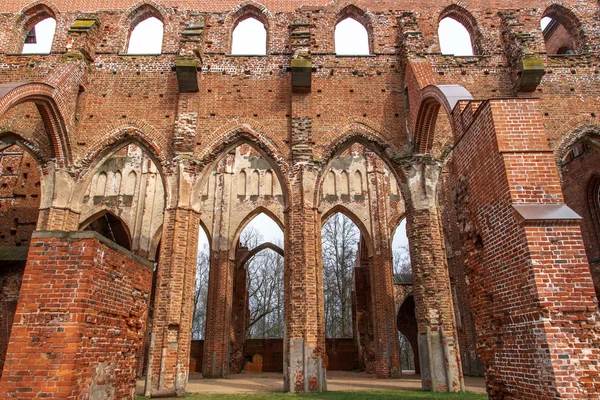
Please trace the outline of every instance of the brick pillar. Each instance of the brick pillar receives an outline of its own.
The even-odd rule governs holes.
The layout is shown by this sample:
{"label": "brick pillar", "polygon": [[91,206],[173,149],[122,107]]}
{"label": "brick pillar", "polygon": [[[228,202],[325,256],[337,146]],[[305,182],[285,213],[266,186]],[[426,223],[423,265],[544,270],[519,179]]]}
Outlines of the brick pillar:
{"label": "brick pillar", "polygon": [[161,241],[161,257],[159,262],[152,332],[154,336],[154,347],[150,349],[152,362],[147,372],[151,380],[152,395],[184,395],[189,371],[189,358],[191,342],[191,334],[194,304],[194,292],[200,216],[196,211],[180,207],[165,210],[163,237]]}
{"label": "brick pillar", "polygon": [[318,310],[323,307],[323,291],[320,262],[321,222],[319,213],[311,206],[313,190],[306,190],[315,182],[316,172],[311,165],[301,164],[296,167],[290,180],[293,184],[290,189],[290,206],[286,214],[285,225],[286,234],[285,239],[285,304],[286,326],[284,341],[284,390],[293,392],[325,391],[325,369],[323,364],[324,346],[323,316]]}
{"label": "brick pillar", "polygon": [[407,180],[403,183],[405,197],[407,201],[407,228],[412,266],[414,295],[419,336],[418,343],[422,383],[423,389],[442,392],[454,392],[463,390],[464,385],[449,276],[443,235],[437,199],[441,168],[437,162],[423,158],[416,158],[404,168]]}
{"label": "brick pillar", "polygon": [[0,399],[46,398],[51,399],[86,398],[133,398],[136,383],[135,374],[137,350],[142,346],[151,287],[153,264],[138,257],[94,232],[37,231],[33,234],[2,378],[0,382]]}
{"label": "brick pillar", "polygon": [[359,245],[359,253],[357,257],[357,264],[355,268],[354,275],[353,306],[354,337],[358,351],[358,361],[361,368],[367,373],[374,374],[376,361],[375,356],[372,320],[369,316],[373,315],[371,301],[370,266],[370,261],[367,247],[362,234]]}
{"label": "brick pillar", "polygon": [[246,265],[240,262],[248,252],[248,247],[238,247],[236,250],[236,262],[234,276],[233,303],[232,314],[232,322],[234,334],[233,341],[231,347],[231,373],[236,374],[243,372],[244,362],[244,347],[248,323],[249,303],[249,299],[247,287],[247,272]]}
{"label": "brick pillar", "polygon": [[213,222],[213,235],[211,247],[211,258],[207,307],[206,329],[204,345],[204,354],[203,377],[208,378],[228,377],[233,332],[231,321],[233,302],[234,262],[229,258],[233,246],[230,229],[230,208],[234,203],[231,198],[233,187],[233,178],[232,171],[234,155],[229,154],[219,164],[216,175],[215,210]]}
{"label": "brick pillar", "polygon": [[393,283],[393,276],[391,242],[391,233],[389,228],[387,206],[389,187],[385,178],[384,162],[378,156],[371,152],[367,152],[367,167],[370,219],[372,229],[373,253],[370,270],[370,275],[372,306],[371,316],[374,336],[375,352],[375,371],[378,378],[397,378],[401,376],[400,349],[397,331]]}
{"label": "brick pillar", "polygon": [[457,143],[451,165],[456,210],[463,240],[463,250],[476,326],[479,354],[486,371],[487,390],[491,399],[579,399],[598,398],[600,394],[600,378],[598,372],[600,365],[600,324],[595,293],[577,215],[564,205],[560,182],[553,152],[549,150],[542,116],[536,99],[489,100],[480,105],[475,120]]}

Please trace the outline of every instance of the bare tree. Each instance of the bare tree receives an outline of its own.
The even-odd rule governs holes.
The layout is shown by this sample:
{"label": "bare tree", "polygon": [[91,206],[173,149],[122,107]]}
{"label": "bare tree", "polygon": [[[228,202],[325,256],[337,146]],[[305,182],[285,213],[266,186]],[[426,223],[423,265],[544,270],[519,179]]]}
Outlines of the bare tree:
{"label": "bare tree", "polygon": [[[283,337],[284,320],[283,315],[283,306],[284,302],[283,295],[283,257],[271,250],[267,249],[260,252],[247,262],[246,268],[247,272],[247,284],[249,307],[249,317],[247,333],[248,338],[279,338]],[[250,226],[242,232],[240,240],[242,245],[251,249],[264,242],[263,236],[254,226]],[[275,243],[278,247],[282,247],[281,243]]]}
{"label": "bare tree", "polygon": [[283,257],[268,248],[256,255],[248,264],[247,268],[248,274],[249,310],[250,312],[247,335],[251,338],[279,338],[283,337],[283,328],[284,324],[283,315]]}
{"label": "bare tree", "polygon": [[339,338],[352,337],[352,316],[351,293],[353,286],[353,276],[360,233],[355,224],[347,217],[339,213],[329,219],[323,226],[322,233],[323,278],[324,290],[324,303],[326,336],[332,338]]}
{"label": "bare tree", "polygon": [[208,244],[205,244],[198,252],[195,284],[194,301],[194,308],[192,330],[192,340],[204,340],[206,319],[207,299],[210,264],[210,253]]}
{"label": "bare tree", "polygon": [[402,370],[415,370],[414,360],[414,356],[412,348],[406,336],[399,332],[398,332],[400,347],[401,360],[402,366]]}
{"label": "bare tree", "polygon": [[412,270],[409,249],[407,245],[398,245],[393,251],[393,267],[394,273],[398,279],[404,282],[412,282]]}

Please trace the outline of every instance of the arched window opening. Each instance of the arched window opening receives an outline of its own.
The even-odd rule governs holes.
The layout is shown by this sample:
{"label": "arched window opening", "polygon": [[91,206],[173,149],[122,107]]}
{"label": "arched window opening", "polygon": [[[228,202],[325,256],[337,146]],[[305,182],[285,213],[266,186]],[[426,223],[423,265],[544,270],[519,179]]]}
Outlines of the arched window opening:
{"label": "arched window opening", "polygon": [[368,31],[361,23],[354,19],[349,17],[338,23],[335,28],[335,53],[339,56],[362,56],[370,54],[369,37]]}
{"label": "arched window opening", "polygon": [[349,195],[350,193],[350,186],[348,173],[345,171],[343,171],[340,178],[340,189],[341,195]]}
{"label": "arched window opening", "polygon": [[273,194],[273,184],[274,180],[273,177],[273,173],[270,171],[265,172],[263,188],[264,186],[264,195],[267,196],[272,196]]}
{"label": "arched window opening", "polygon": [[415,372],[415,357],[414,352],[410,343],[408,339],[404,334],[399,331],[398,334],[399,338],[401,361],[401,365],[403,373]]}
{"label": "arched window opening", "polygon": [[260,179],[259,172],[255,170],[256,171],[253,171],[251,175],[250,188],[250,195],[253,196],[257,196],[259,195],[259,191]]}
{"label": "arched window opening", "polygon": [[131,241],[129,231],[122,220],[111,213],[107,212],[103,212],[83,229],[89,231],[94,231],[105,237],[128,250],[131,250]]}
{"label": "arched window opening", "polygon": [[420,373],[420,365],[418,353],[418,332],[414,297],[411,293],[402,303],[399,308],[396,322],[397,324],[401,354],[402,371],[412,371],[416,373]]}
{"label": "arched window opening", "polygon": [[135,171],[130,171],[128,175],[126,180],[124,194],[127,195],[132,195],[134,194],[137,182],[137,175]]}
{"label": "arched window opening", "polygon": [[232,38],[231,55],[267,55],[267,33],[265,25],[255,18],[246,18],[237,24],[232,33]]}
{"label": "arched window opening", "polygon": [[50,54],[56,28],[56,19],[49,17],[39,22],[29,30],[25,38],[25,39],[22,51],[23,54]]}
{"label": "arched window opening", "polygon": [[332,171],[330,171],[327,175],[325,180],[324,187],[324,195],[331,195],[335,196],[337,193],[336,174]]}
{"label": "arched window opening", "polygon": [[258,250],[245,264],[238,266],[246,269],[246,286],[248,295],[247,304],[249,313],[246,323],[246,339],[264,339],[283,338],[285,322],[284,317],[284,269],[284,257],[272,248],[263,248],[267,243],[283,250],[283,232],[277,223],[266,214],[262,213],[253,218],[244,229],[240,235],[240,253],[236,256],[236,260],[243,259],[242,253]]}
{"label": "arched window opening", "polygon": [[361,172],[357,170],[354,175],[354,187],[355,195],[362,195],[363,193],[363,183],[362,176]]}
{"label": "arched window opening", "polygon": [[584,46],[584,35],[581,24],[573,12],[562,6],[555,4],[546,9],[541,20],[540,25],[546,46],[546,53],[550,55],[571,55],[581,53]]}
{"label": "arched window opening", "polygon": [[412,271],[409,246],[406,228],[406,219],[403,219],[397,227],[392,240],[392,255],[393,263],[394,281],[397,283],[412,283]]}
{"label": "arched window opening", "polygon": [[389,178],[390,176],[390,191],[391,195],[395,196],[399,195],[398,184],[396,179],[393,173],[390,173]]}
{"label": "arched window opening", "polygon": [[474,54],[471,36],[467,28],[462,23],[451,17],[446,17],[441,20],[439,24],[438,33],[441,53],[446,55],[463,56],[473,56]]}
{"label": "arched window opening", "polygon": [[246,187],[247,183],[246,180],[247,179],[245,171],[241,171],[238,177],[237,192],[238,196],[246,196]]}
{"label": "arched window opening", "polygon": [[149,17],[135,26],[130,35],[127,54],[138,55],[147,55],[162,54],[162,47],[164,27],[163,22],[154,17]]}
{"label": "arched window opening", "polygon": [[353,316],[351,295],[354,288],[354,270],[357,262],[358,246],[361,234],[358,228],[351,219],[340,213],[336,213],[323,224],[322,231],[322,250],[324,305],[325,328],[326,338],[353,338]]}
{"label": "arched window opening", "polygon": [[105,172],[101,172],[97,177],[96,186],[94,193],[95,196],[104,196],[106,191],[107,175]]}
{"label": "arched window opening", "polygon": [[206,316],[208,293],[208,289],[210,266],[210,245],[208,236],[202,226],[199,228],[198,242],[198,246],[194,296],[194,308],[192,326],[192,340],[204,340],[206,327]]}

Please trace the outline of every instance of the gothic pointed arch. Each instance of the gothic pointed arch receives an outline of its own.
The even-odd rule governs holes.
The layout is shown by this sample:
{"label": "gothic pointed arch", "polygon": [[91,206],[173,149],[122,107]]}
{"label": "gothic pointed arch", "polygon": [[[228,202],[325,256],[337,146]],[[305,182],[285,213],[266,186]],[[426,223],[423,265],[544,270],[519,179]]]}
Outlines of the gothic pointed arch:
{"label": "gothic pointed arch", "polygon": [[130,7],[123,15],[120,21],[120,26],[122,30],[122,45],[119,50],[123,53],[127,53],[132,32],[140,23],[150,18],[155,18],[164,25],[166,22],[166,18],[167,12],[161,5],[151,0],[142,0]]}
{"label": "gothic pointed arch", "polygon": [[[453,140],[456,129],[452,116],[452,112],[459,100],[473,100],[472,96],[462,85],[429,85],[419,92],[420,102],[417,113],[411,113],[412,121],[408,122],[412,126],[413,136],[413,147],[415,153],[422,154],[434,153],[439,156],[443,150],[440,146],[446,145]],[[451,131],[436,132],[440,109],[444,109],[447,128]],[[439,133],[443,133],[446,137],[440,137]]]}
{"label": "gothic pointed arch", "polygon": [[[265,6],[252,0],[247,0],[235,7],[225,18],[225,24],[230,28],[227,51],[231,52],[233,45],[233,34],[239,24],[248,19],[253,19],[263,24],[266,34],[265,39],[265,52],[263,55],[269,54],[270,32],[270,24],[271,14]],[[235,54],[244,54],[244,51]]]}
{"label": "gothic pointed arch", "polygon": [[60,107],[54,98],[58,96],[55,88],[44,83],[32,83],[13,82],[0,85],[0,117],[5,115],[9,110],[18,105],[29,102],[34,103],[42,120],[52,148],[52,156],[57,159],[60,163],[66,166],[71,164],[71,151],[68,132]]}
{"label": "gothic pointed arch", "polygon": [[348,208],[342,205],[338,204],[327,211],[323,215],[321,219],[321,227],[333,216],[338,213],[343,215],[349,218],[358,228],[360,232],[363,237],[368,249],[368,257],[372,256],[373,252],[373,243],[371,239],[371,234],[368,228],[358,216]]}
{"label": "gothic pointed arch", "polygon": [[132,237],[129,228],[125,222],[115,214],[107,210],[102,210],[91,216],[81,223],[79,229],[82,230],[94,231],[105,237],[128,250],[132,250]]}
{"label": "gothic pointed arch", "polygon": [[265,129],[260,124],[242,123],[232,123],[224,126],[220,128],[212,135],[215,139],[211,141],[211,145],[207,146],[203,152],[197,156],[198,160],[203,167],[201,172],[195,182],[193,192],[197,198],[205,187],[208,179],[217,163],[231,151],[242,145],[247,144],[259,153],[269,163],[274,174],[278,181],[283,194],[284,205],[288,204],[287,174],[288,170],[288,166],[285,160],[285,154],[271,138],[273,136],[267,134]]}
{"label": "gothic pointed arch", "polygon": [[8,52],[11,53],[20,53],[22,49],[28,34],[39,22],[49,18],[56,20],[60,12],[58,8],[53,2],[46,0],[37,0],[25,6],[18,15],[18,18],[15,24],[11,40],[10,40]]}
{"label": "gothic pointed arch", "polygon": [[458,4],[452,4],[442,10],[443,11],[439,14],[438,25],[443,19],[450,18],[458,22],[466,29],[470,36],[473,55],[483,55],[482,43],[483,39],[483,34],[474,16],[464,7]]}
{"label": "gothic pointed arch", "polygon": [[[579,17],[576,15],[575,11],[568,8],[560,4],[554,3],[547,8],[542,14],[542,18],[550,18],[551,21],[543,32],[544,39],[546,43],[548,54],[569,54],[563,49],[568,49],[573,54],[579,54],[588,52],[587,41],[587,35]],[[564,31],[555,35],[560,30]]]}

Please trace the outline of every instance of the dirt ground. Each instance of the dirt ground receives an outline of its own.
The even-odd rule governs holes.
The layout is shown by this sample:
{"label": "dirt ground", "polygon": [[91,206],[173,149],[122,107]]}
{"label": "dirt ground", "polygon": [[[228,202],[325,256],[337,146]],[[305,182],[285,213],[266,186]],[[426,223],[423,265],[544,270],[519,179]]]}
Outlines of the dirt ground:
{"label": "dirt ground", "polygon": [[[232,376],[228,379],[203,379],[200,373],[191,373],[186,390],[191,393],[234,394],[269,392],[283,392],[283,375],[279,373],[245,373]],[[411,389],[421,389],[420,375],[407,374],[401,379],[378,379],[374,376],[365,373],[355,372],[328,371],[327,388],[330,391],[390,390]],[[474,378],[466,377],[465,382],[465,390],[478,393],[485,393],[485,382],[483,378]],[[139,396],[144,394],[144,380],[139,380],[136,392]]]}

